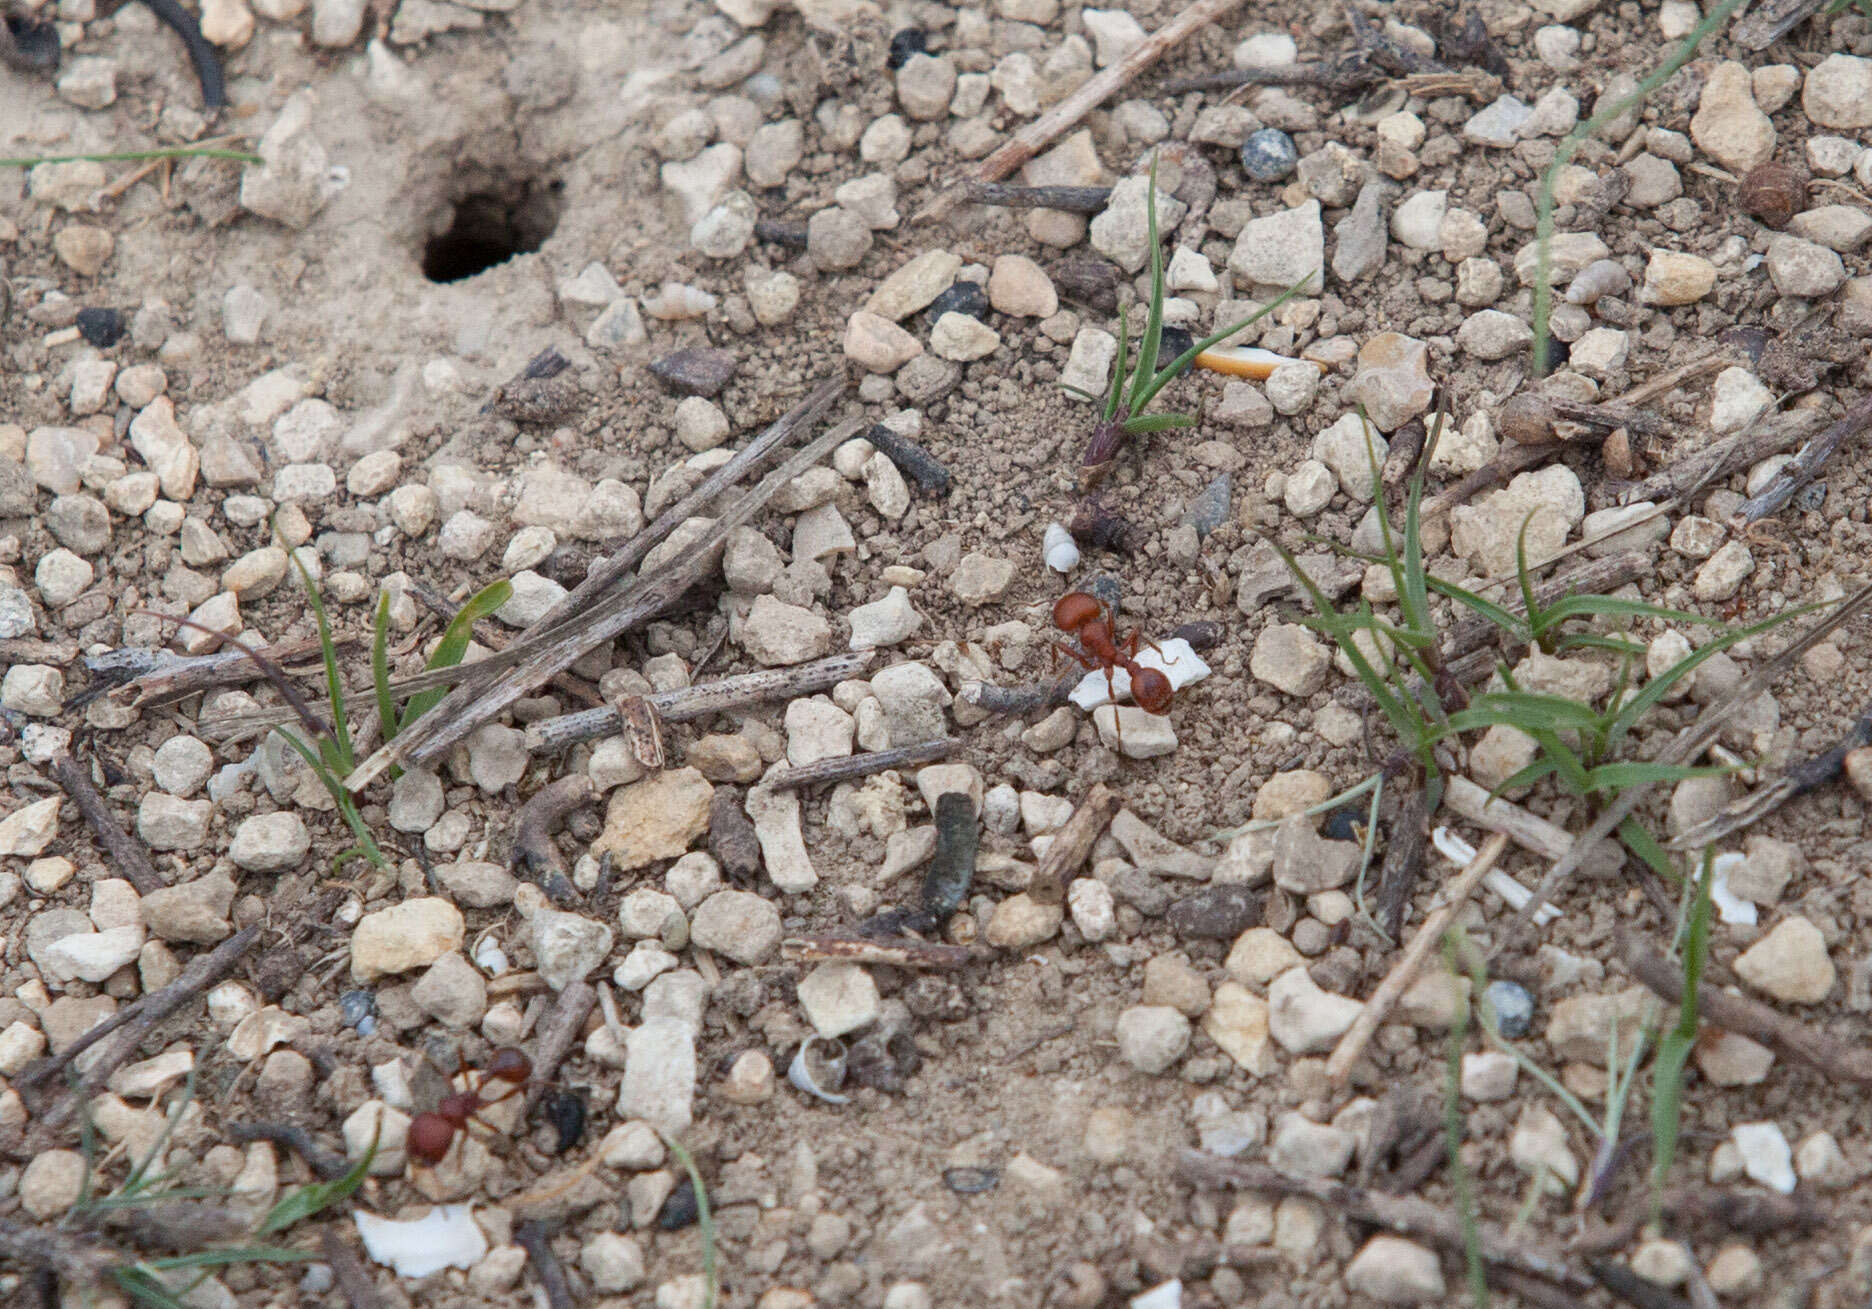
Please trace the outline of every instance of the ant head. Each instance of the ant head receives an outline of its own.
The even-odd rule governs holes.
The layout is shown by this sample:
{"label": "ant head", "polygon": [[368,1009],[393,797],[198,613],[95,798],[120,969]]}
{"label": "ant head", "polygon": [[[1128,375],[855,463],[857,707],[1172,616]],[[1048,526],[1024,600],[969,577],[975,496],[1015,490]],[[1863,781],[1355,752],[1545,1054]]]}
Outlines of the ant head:
{"label": "ant head", "polygon": [[1133,699],[1140,707],[1153,714],[1162,714],[1168,711],[1173,689],[1169,680],[1161,671],[1147,667],[1137,669],[1131,675],[1131,691]]}
{"label": "ant head", "polygon": [[456,1132],[456,1125],[438,1113],[426,1112],[416,1115],[411,1121],[406,1134],[406,1152],[420,1161],[433,1165],[440,1163],[447,1154]]}
{"label": "ant head", "polygon": [[1070,592],[1060,597],[1053,609],[1053,621],[1058,628],[1069,633],[1075,633],[1088,623],[1101,617],[1103,610],[1101,602],[1092,595],[1082,592]]}
{"label": "ant head", "polygon": [[489,1077],[515,1084],[524,1083],[532,1077],[532,1065],[530,1059],[520,1050],[506,1046],[494,1052],[484,1070]]}

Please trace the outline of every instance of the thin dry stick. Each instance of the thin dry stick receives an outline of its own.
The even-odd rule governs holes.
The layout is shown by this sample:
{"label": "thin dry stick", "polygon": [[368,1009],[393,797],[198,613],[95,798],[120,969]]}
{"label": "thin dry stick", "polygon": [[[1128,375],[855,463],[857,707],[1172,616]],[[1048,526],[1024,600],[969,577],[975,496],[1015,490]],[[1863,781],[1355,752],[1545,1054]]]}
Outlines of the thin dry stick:
{"label": "thin dry stick", "polygon": [[636,567],[659,542],[721,492],[738,483],[770,451],[818,422],[847,387],[843,375],[836,375],[819,383],[800,403],[771,424],[743,450],[668,509],[620,549],[592,568],[578,585],[523,634],[522,642],[548,631],[571,618]]}
{"label": "thin dry stick", "polygon": [[[1724,719],[1776,682],[1807,650],[1872,604],[1872,583],[1851,594],[1830,616],[1820,621],[1735,688],[1725,700],[1705,711],[1695,722],[1681,731],[1658,757],[1658,762],[1674,765],[1690,763],[1716,738]],[[1508,923],[1491,957],[1514,944],[1566,878],[1578,869],[1593,849],[1615,831],[1653,789],[1654,783],[1638,783],[1623,789],[1589,829],[1550,869],[1527,902]]]}
{"label": "thin dry stick", "polygon": [[368,1274],[354,1253],[335,1234],[331,1227],[327,1225],[321,1233],[321,1252],[350,1309],[379,1309],[381,1301]]}
{"label": "thin dry stick", "polygon": [[1809,411],[1765,413],[1736,435],[1686,455],[1648,477],[1622,490],[1618,497],[1621,505],[1643,501],[1683,500],[1723,476],[1761,461],[1809,434],[1820,419]]}
{"label": "thin dry stick", "polygon": [[88,765],[62,752],[51,760],[48,769],[75,804],[109,859],[110,865],[132,884],[140,895],[148,895],[165,888],[167,884],[156,870],[144,845],[130,836],[118,822],[92,781]]}
{"label": "thin dry stick", "polygon": [[854,417],[838,424],[797,452],[716,518],[714,525],[684,556],[669,563],[652,576],[598,598],[577,616],[544,633],[536,626],[501,653],[472,666],[489,673],[463,683],[419,721],[365,759],[343,783],[355,793],[393,766],[421,765],[435,759],[470,732],[597,647],[662,613],[705,574],[713,550],[788,483],[864,427],[863,420]]}
{"label": "thin dry stick", "polygon": [[1405,991],[1414,982],[1426,958],[1435,950],[1443,935],[1487,873],[1505,852],[1509,839],[1505,833],[1493,833],[1449,887],[1446,902],[1425,920],[1418,932],[1359,1013],[1329,1057],[1326,1066],[1328,1079],[1343,1086],[1370,1040]]}
{"label": "thin dry stick", "polygon": [[1039,903],[1058,904],[1063,898],[1067,881],[1089,854],[1099,836],[1111,822],[1123,805],[1122,796],[1099,782],[1090,789],[1078,807],[1053,837],[1029,886],[1029,897]]}
{"label": "thin dry stick", "polygon": [[[1194,33],[1223,18],[1240,4],[1241,0],[1196,0],[1119,61],[1094,75],[1053,108],[1015,134],[977,166],[971,182],[999,182],[1065,133],[1089,113]],[[948,188],[915,216],[914,222],[936,221],[947,215],[967,194],[966,183]]]}
{"label": "thin dry stick", "polygon": [[[1549,860],[1563,858],[1573,849],[1575,839],[1564,829],[1499,796],[1491,800],[1487,790],[1466,777],[1452,774],[1447,780],[1444,801],[1451,811],[1486,830],[1504,835],[1521,847]],[[1624,860],[1616,846],[1606,842],[1592,860],[1591,869],[1595,875],[1615,873]]]}
{"label": "thin dry stick", "polygon": [[579,980],[569,985],[560,993],[552,1011],[542,1025],[533,1058],[533,1080],[526,1093],[523,1116],[531,1113],[544,1095],[557,1068],[582,1035],[585,1022],[596,1003],[597,993],[589,983]]}
{"label": "thin dry stick", "polygon": [[106,1021],[77,1039],[58,1054],[35,1064],[14,1080],[16,1089],[41,1086],[104,1036],[115,1034],[80,1077],[71,1096],[42,1112],[37,1123],[41,1137],[48,1137],[66,1121],[77,1106],[89,1102],[115,1070],[132,1055],[155,1027],[226,975],[261,936],[261,925],[253,924],[240,930],[207,954],[195,957],[176,980],[119,1011]]}
{"label": "thin dry stick", "polygon": [[[1462,1225],[1452,1211],[1413,1196],[1396,1196],[1322,1179],[1292,1177],[1265,1166],[1226,1159],[1194,1149],[1184,1149],[1177,1155],[1176,1168],[1180,1178],[1197,1186],[1251,1190],[1268,1194],[1307,1197],[1351,1219],[1421,1239],[1459,1254],[1467,1248]],[[1479,1225],[1478,1236],[1483,1259],[1583,1293],[1593,1286],[1587,1278],[1569,1268],[1564,1257],[1520,1236],[1512,1240],[1491,1227]]]}
{"label": "thin dry stick", "polygon": [[962,748],[963,742],[953,738],[942,738],[912,745],[823,760],[775,774],[761,783],[768,790],[790,790],[851,780],[899,767],[913,767],[947,757]]}
{"label": "thin dry stick", "polygon": [[[1724,990],[1709,981],[1699,983],[1697,1000],[1700,1016],[1711,1025],[1756,1041],[1788,1059],[1812,1066],[1835,1081],[1872,1084],[1872,1050],[1855,1043],[1835,1040],[1813,1027],[1787,1017],[1763,1003]],[[1682,969],[1630,931],[1620,928],[1616,937],[1619,957],[1638,981],[1669,1003],[1681,1002],[1683,991]]]}
{"label": "thin dry stick", "polygon": [[514,1230],[514,1240],[525,1249],[547,1299],[550,1309],[574,1309],[576,1302],[571,1292],[565,1271],[551,1248],[549,1236],[543,1224],[537,1218],[520,1223]]}
{"label": "thin dry stick", "polygon": [[[875,658],[875,651],[860,651],[835,655],[790,667],[767,669],[723,678],[643,697],[663,722],[684,722],[758,702],[788,700],[831,687],[842,681],[860,676]],[[529,751],[552,751],[598,737],[616,735],[623,729],[617,708],[608,706],[537,721],[526,728],[526,745]]]}
{"label": "thin dry stick", "polygon": [[849,937],[830,934],[788,938],[781,942],[782,958],[788,962],[838,961],[869,965],[886,965],[911,969],[955,969],[970,963],[996,957],[995,951],[984,948],[928,942],[908,937]]}
{"label": "thin dry stick", "polygon": [[1868,394],[1848,409],[1845,415],[1812,439],[1770,479],[1768,485],[1744,503],[1730,519],[1731,530],[1741,531],[1763,518],[1778,511],[1800,490],[1815,479],[1838,447],[1872,423],[1872,394]]}

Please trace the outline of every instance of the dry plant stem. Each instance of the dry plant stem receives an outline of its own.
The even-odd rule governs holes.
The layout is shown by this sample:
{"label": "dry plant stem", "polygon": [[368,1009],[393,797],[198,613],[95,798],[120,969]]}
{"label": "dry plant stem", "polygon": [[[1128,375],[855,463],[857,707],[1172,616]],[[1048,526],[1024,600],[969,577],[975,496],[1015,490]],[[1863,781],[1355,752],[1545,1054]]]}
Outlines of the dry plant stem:
{"label": "dry plant stem", "polygon": [[1058,904],[1063,899],[1067,882],[1087,857],[1098,838],[1123,806],[1122,796],[1099,782],[1092,787],[1067,821],[1054,835],[1031,882],[1028,893],[1032,900],[1046,904]]}
{"label": "dry plant stem", "polygon": [[[835,655],[798,665],[738,675],[643,697],[663,722],[684,722],[755,703],[790,699],[820,691],[861,674],[875,658],[875,652],[865,651]],[[612,706],[537,721],[526,728],[526,745],[529,751],[552,751],[595,738],[617,734],[623,729],[619,712]]]}
{"label": "dry plant stem", "polygon": [[571,1292],[564,1269],[551,1248],[550,1239],[545,1227],[538,1219],[521,1222],[514,1230],[514,1240],[525,1249],[551,1309],[574,1309],[576,1302]]}
{"label": "dry plant stem", "polygon": [[1727,349],[1718,349],[1708,354],[1668,370],[1611,399],[1607,402],[1632,407],[1645,404],[1664,395],[1684,383],[1718,371],[1736,362],[1735,357]]}
{"label": "dry plant stem", "polygon": [[[1486,789],[1466,777],[1451,775],[1447,780],[1444,801],[1451,811],[1486,830],[1502,834],[1521,847],[1546,859],[1558,859],[1568,856],[1575,846],[1574,838],[1564,829],[1533,814],[1524,808],[1500,797],[1490,800]],[[1622,854],[1608,843],[1595,860],[1595,872],[1613,873],[1622,862]]]}
{"label": "dry plant stem", "polygon": [[852,937],[824,934],[784,939],[781,944],[782,958],[789,962],[839,961],[868,965],[884,965],[917,970],[953,970],[971,963],[995,957],[996,952],[975,947],[927,942],[909,937]]}
{"label": "dry plant stem", "polygon": [[[1657,762],[1672,765],[1690,764],[1714,741],[1726,717],[1773,685],[1809,649],[1872,604],[1872,583],[1854,592],[1827,617],[1819,621],[1742,682],[1722,702],[1706,710],[1695,722],[1680,732],[1657,758]],[[1530,898],[1507,925],[1490,957],[1513,946],[1567,877],[1578,869],[1597,844],[1611,835],[1652,790],[1655,784],[1641,783],[1626,788],[1606,808],[1587,831],[1549,870]]]}
{"label": "dry plant stem", "polygon": [[70,755],[61,753],[52,759],[48,769],[74,803],[108,857],[110,866],[130,882],[140,895],[148,895],[165,888],[167,884],[158,873],[142,843],[132,838],[118,822],[92,780],[88,763],[81,763]]}
{"label": "dry plant stem", "polygon": [[38,662],[62,666],[69,663],[77,656],[78,648],[75,642],[45,640],[37,638],[16,637],[0,640],[0,660],[10,663]]}
{"label": "dry plant stem", "polygon": [[[1018,132],[978,164],[971,181],[998,182],[1010,175],[1092,111],[1191,35],[1220,20],[1240,5],[1241,0],[1195,0],[1118,62],[1101,70],[1058,104]],[[966,186],[948,188],[916,215],[913,221],[924,222],[941,219],[966,197]]]}
{"label": "dry plant stem", "polygon": [[948,757],[962,748],[963,742],[954,738],[944,738],[912,745],[824,760],[775,774],[762,782],[767,790],[791,790],[865,777],[893,768],[917,766]]}
{"label": "dry plant stem", "polygon": [[1512,445],[1502,451],[1487,465],[1433,496],[1425,498],[1420,507],[1420,520],[1427,521],[1467,501],[1476,494],[1505,483],[1517,473],[1546,461],[1564,449],[1564,445],[1558,442],[1539,446]]}
{"label": "dry plant stem", "polygon": [[847,388],[841,373],[822,381],[797,405],[772,423],[744,449],[668,509],[624,546],[593,567],[583,581],[554,606],[519,639],[522,644],[568,620],[627,575],[662,540],[716,496],[742,480],[773,449],[815,424]]}
{"label": "dry plant stem", "polygon": [[[1176,1157],[1176,1172],[1185,1181],[1200,1187],[1241,1189],[1275,1195],[1307,1197],[1350,1219],[1430,1242],[1458,1255],[1466,1248],[1462,1226],[1452,1211],[1413,1196],[1396,1196],[1327,1180],[1289,1176],[1266,1166],[1225,1159],[1197,1150],[1184,1148]],[[1483,1259],[1579,1293],[1591,1289],[1591,1282],[1568,1266],[1562,1254],[1550,1251],[1521,1236],[1511,1240],[1490,1226],[1478,1228]]]}
{"label": "dry plant stem", "polygon": [[381,1301],[367,1272],[350,1248],[344,1244],[328,1225],[321,1233],[320,1249],[324,1260],[331,1269],[335,1280],[350,1309],[380,1309]]}
{"label": "dry plant stem", "polygon": [[[1872,1050],[1855,1043],[1835,1040],[1812,1026],[1787,1017],[1762,1002],[1730,993],[1705,980],[1698,986],[1699,1015],[1711,1025],[1759,1042],[1783,1057],[1816,1068],[1832,1080],[1872,1085]],[[1681,968],[1627,929],[1620,928],[1616,937],[1619,957],[1638,981],[1668,1002],[1680,1002],[1683,990]]]}
{"label": "dry plant stem", "polygon": [[[1424,786],[1418,785],[1410,788],[1393,808],[1376,898],[1378,920],[1392,939],[1400,934],[1405,906],[1423,868],[1428,800]],[[1402,788],[1392,788],[1385,797],[1389,802]]]}
{"label": "dry plant stem", "polygon": [[1741,531],[1765,517],[1777,512],[1799,491],[1817,477],[1830,457],[1848,438],[1855,437],[1872,422],[1872,394],[1868,394],[1848,409],[1844,415],[1807,443],[1769,482],[1761,492],[1747,500],[1730,519],[1731,530]]}
{"label": "dry plant stem", "polygon": [[1004,714],[1021,713],[1043,708],[1050,708],[1067,703],[1071,691],[1084,677],[1084,670],[1079,670],[1052,681],[1021,687],[1004,687],[982,682],[966,683],[961,690],[961,696],[966,702],[990,713]]}
{"label": "dry plant stem", "polygon": [[195,957],[175,981],[131,1004],[56,1055],[35,1065],[15,1081],[15,1087],[39,1087],[103,1034],[115,1033],[73,1087],[71,1095],[42,1110],[35,1126],[38,1138],[47,1143],[78,1107],[91,1101],[115,1070],[135,1054],[139,1046],[155,1027],[232,971],[233,966],[260,938],[262,927],[252,923],[205,955]]}
{"label": "dry plant stem", "polygon": [[1617,497],[1622,505],[1647,500],[1683,499],[1727,474],[1759,462],[1807,435],[1818,421],[1811,413],[1774,413],[1757,420],[1737,435],[1684,456],[1656,473],[1622,490]]}
{"label": "dry plant stem", "polygon": [[1694,1309],[1691,1302],[1639,1276],[1624,1266],[1607,1260],[1594,1258],[1587,1261],[1588,1267],[1595,1279],[1605,1290],[1636,1309]]}
{"label": "dry plant stem", "polygon": [[[1592,560],[1534,585],[1537,603],[1545,608],[1570,595],[1605,594],[1629,583],[1651,575],[1655,570],[1652,561],[1640,551],[1626,551]],[[1489,647],[1502,633],[1501,626],[1487,618],[1472,615],[1455,623],[1444,643],[1445,660],[1451,661]],[[1526,617],[1526,610],[1516,590],[1513,598],[1502,601],[1502,607],[1519,616]],[[1544,560],[1529,566],[1540,567],[1553,560]],[[1629,530],[1629,524],[1619,530]]]}
{"label": "dry plant stem", "polygon": [[1731,38],[1744,48],[1753,51],[1764,50],[1797,25],[1822,9],[1828,0],[1770,0],[1759,8],[1738,20],[1731,29]]}
{"label": "dry plant stem", "polygon": [[1496,864],[1510,843],[1506,833],[1493,833],[1448,888],[1446,900],[1426,920],[1335,1047],[1326,1064],[1327,1077],[1336,1085],[1344,1085],[1367,1044],[1405,991],[1415,981],[1426,959],[1436,950],[1443,935],[1487,873]]}
{"label": "dry plant stem", "polygon": [[1092,186],[1021,186],[992,182],[966,182],[964,198],[967,202],[1011,208],[1046,208],[1078,213],[1095,214],[1106,208],[1112,188]]}
{"label": "dry plant stem", "polygon": [[1686,831],[1667,843],[1670,849],[1695,850],[1724,839],[1770,815],[1791,799],[1832,781],[1841,774],[1847,753],[1872,743],[1872,712],[1859,718],[1838,744],[1825,752],[1792,765],[1780,776],[1759,789],[1733,802],[1713,818]]}
{"label": "dry plant stem", "polygon": [[[245,684],[263,678],[264,674],[247,656],[237,651],[226,651],[221,653],[181,658],[172,663],[158,665],[114,694],[119,695],[133,687],[138,694],[133,706],[140,708],[170,703],[191,695],[221,687]],[[270,646],[255,653],[289,671],[288,666],[321,656],[321,647],[316,639]],[[355,642],[337,642],[340,648],[355,646]],[[322,663],[304,671],[322,672]]]}
{"label": "dry plant stem", "polygon": [[684,555],[651,575],[595,600],[579,614],[546,631],[537,625],[502,652],[471,667],[486,672],[463,683],[425,716],[359,765],[343,784],[355,793],[393,766],[421,765],[440,757],[459,740],[595,648],[631,630],[665,610],[706,573],[712,551],[768,502],[781,488],[865,427],[861,418],[846,419],[801,449],[718,516],[711,530]]}
{"label": "dry plant stem", "polygon": [[525,1095],[523,1114],[530,1114],[544,1096],[558,1067],[582,1036],[585,1023],[596,1003],[597,993],[589,983],[579,980],[567,986],[559,995],[552,1010],[541,1026],[533,1058],[533,1078]]}

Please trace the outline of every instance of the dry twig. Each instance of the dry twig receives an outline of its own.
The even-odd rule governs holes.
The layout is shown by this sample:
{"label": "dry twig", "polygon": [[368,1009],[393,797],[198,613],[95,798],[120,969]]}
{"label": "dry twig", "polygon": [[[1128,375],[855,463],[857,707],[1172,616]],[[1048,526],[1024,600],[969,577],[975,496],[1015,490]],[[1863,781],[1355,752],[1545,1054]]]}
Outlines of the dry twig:
{"label": "dry twig", "polygon": [[[1872,1084],[1872,1050],[1857,1044],[1838,1041],[1811,1026],[1785,1016],[1761,1002],[1728,992],[1705,980],[1698,987],[1699,1015],[1711,1025],[1756,1041],[1784,1057],[1814,1067],[1833,1081]],[[1618,954],[1636,980],[1668,1002],[1680,1002],[1683,990],[1681,970],[1663,955],[1645,944],[1635,933],[1621,927],[1617,936]]]}
{"label": "dry twig", "polygon": [[[1089,113],[1190,36],[1227,16],[1242,0],[1195,0],[1119,61],[1100,71],[980,162],[970,182],[1000,182],[1075,125]],[[948,188],[914,216],[917,223],[939,220],[967,197],[967,183]]]}
{"label": "dry twig", "polygon": [[996,952],[985,948],[927,942],[911,937],[855,937],[824,934],[789,938],[781,942],[782,958],[788,962],[838,961],[870,965],[884,965],[917,970],[959,968],[969,963],[995,957]]}
{"label": "dry twig", "polygon": [[514,1231],[514,1240],[526,1250],[551,1309],[574,1309],[575,1303],[564,1269],[551,1248],[549,1236],[542,1222],[535,1218],[519,1224]]}
{"label": "dry twig", "polygon": [[1035,902],[1057,904],[1063,899],[1067,882],[1086,858],[1100,835],[1123,806],[1122,796],[1099,782],[1092,787],[1067,821],[1054,835],[1030,884],[1028,894]]}
{"label": "dry twig", "polygon": [[165,888],[167,884],[156,870],[145,846],[134,838],[119,824],[92,780],[88,765],[62,752],[50,761],[49,770],[77,807],[107,856],[111,867],[129,881],[140,895],[148,895]]}
{"label": "dry twig", "polygon": [[582,1035],[585,1022],[596,1002],[596,992],[589,983],[579,980],[567,986],[559,995],[552,1010],[541,1027],[533,1058],[533,1078],[524,1099],[524,1113],[531,1113],[549,1088],[550,1081],[560,1064]]}
{"label": "dry twig", "polygon": [[1509,838],[1499,831],[1491,836],[1448,888],[1446,903],[1431,913],[1335,1047],[1325,1065],[1328,1079],[1343,1086],[1374,1033],[1416,978],[1422,966],[1481,881],[1505,851]]}
{"label": "dry twig", "polygon": [[532,875],[555,903],[564,904],[576,899],[576,892],[553,836],[569,814],[599,799],[598,788],[588,775],[581,771],[545,785],[521,806],[518,816],[513,846],[509,861],[510,872],[524,870]]}
{"label": "dry twig", "polygon": [[962,748],[963,742],[954,738],[941,738],[909,746],[864,752],[820,761],[779,772],[763,780],[761,785],[770,790],[790,790],[846,781],[901,767],[913,767],[945,758]]}

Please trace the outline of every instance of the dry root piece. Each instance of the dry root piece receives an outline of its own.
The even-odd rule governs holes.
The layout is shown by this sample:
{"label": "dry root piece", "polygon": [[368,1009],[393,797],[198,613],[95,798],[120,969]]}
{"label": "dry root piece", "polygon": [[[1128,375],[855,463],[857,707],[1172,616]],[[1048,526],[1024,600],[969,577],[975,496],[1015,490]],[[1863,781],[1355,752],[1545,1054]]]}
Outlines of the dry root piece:
{"label": "dry root piece", "polygon": [[553,836],[568,815],[598,799],[598,788],[587,775],[580,773],[563,778],[544,787],[523,805],[519,813],[509,866],[516,874],[523,870],[532,876],[555,903],[564,904],[576,899],[576,892]]}

